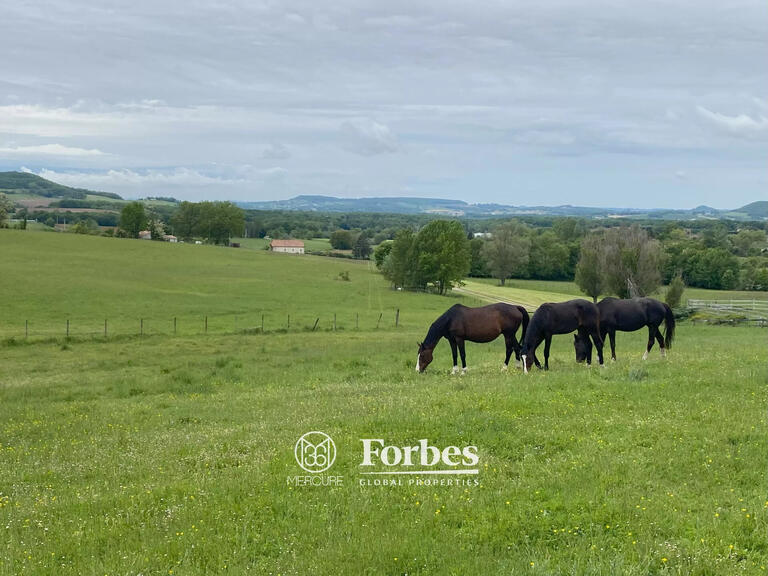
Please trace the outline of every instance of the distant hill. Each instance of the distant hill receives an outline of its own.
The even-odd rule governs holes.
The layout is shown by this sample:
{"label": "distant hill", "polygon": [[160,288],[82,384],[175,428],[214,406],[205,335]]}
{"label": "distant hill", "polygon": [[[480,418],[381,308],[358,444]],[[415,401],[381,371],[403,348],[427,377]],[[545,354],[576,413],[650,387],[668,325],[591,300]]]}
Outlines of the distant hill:
{"label": "distant hill", "polygon": [[744,213],[755,219],[763,219],[768,218],[768,201],[757,201],[746,205],[736,210],[735,212]]}
{"label": "distant hill", "polygon": [[0,172],[0,192],[10,195],[39,196],[46,198],[64,198],[85,200],[88,196],[97,196],[117,200],[122,200],[121,196],[113,193],[92,191],[84,189],[70,187],[56,183],[31,173],[21,172]]}
{"label": "distant hill", "polygon": [[732,211],[720,210],[704,205],[688,210],[612,208],[598,208],[567,205],[557,206],[518,206],[498,204],[471,204],[459,200],[399,197],[345,198],[311,195],[302,195],[287,200],[260,202],[238,202],[245,209],[332,212],[374,212],[404,214],[429,214],[470,217],[486,217],[524,215],[571,216],[590,218],[656,219],[679,220],[726,218],[737,220],[768,219],[768,202],[760,201]]}

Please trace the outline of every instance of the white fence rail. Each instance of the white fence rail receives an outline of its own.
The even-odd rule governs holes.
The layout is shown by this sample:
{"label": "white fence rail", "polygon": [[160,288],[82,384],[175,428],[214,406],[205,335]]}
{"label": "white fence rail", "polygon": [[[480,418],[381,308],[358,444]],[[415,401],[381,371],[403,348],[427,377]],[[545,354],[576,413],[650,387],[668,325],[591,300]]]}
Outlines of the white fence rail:
{"label": "white fence rail", "polygon": [[744,299],[738,300],[712,300],[688,299],[687,304],[688,309],[701,310],[717,315],[724,316],[743,316],[746,320],[763,321],[768,320],[768,300],[759,300],[755,299],[749,300]]}

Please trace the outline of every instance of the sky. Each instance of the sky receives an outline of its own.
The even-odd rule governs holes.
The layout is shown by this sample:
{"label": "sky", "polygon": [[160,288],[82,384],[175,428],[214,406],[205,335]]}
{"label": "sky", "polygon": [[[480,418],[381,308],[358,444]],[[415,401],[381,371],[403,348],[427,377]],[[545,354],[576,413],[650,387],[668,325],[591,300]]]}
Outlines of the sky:
{"label": "sky", "polygon": [[0,170],[25,170],[67,185],[120,193],[127,198],[170,195],[180,199],[275,200],[308,193],[343,197],[413,196],[520,205],[578,205],[620,207],[691,208],[702,204],[728,209],[768,197],[768,13],[762,0],[692,0],[631,2],[591,0],[378,1],[140,0],[30,0],[3,4],[0,33]]}

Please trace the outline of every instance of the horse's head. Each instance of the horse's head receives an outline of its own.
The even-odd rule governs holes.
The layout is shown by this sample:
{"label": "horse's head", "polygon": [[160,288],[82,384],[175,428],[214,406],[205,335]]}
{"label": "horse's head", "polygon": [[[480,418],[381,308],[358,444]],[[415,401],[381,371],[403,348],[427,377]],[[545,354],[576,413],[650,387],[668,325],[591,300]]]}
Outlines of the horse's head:
{"label": "horse's head", "polygon": [[416,367],[416,371],[423,373],[426,369],[428,365],[432,362],[433,358],[433,348],[425,348],[423,342],[419,344],[417,362]]}
{"label": "horse's head", "polygon": [[574,334],[574,346],[577,364],[586,361],[591,352],[592,344],[588,337],[583,336],[580,334]]}
{"label": "horse's head", "polygon": [[528,373],[528,370],[532,368],[534,364],[534,351],[530,349],[527,342],[523,342],[520,354],[522,362],[523,369],[526,374]]}

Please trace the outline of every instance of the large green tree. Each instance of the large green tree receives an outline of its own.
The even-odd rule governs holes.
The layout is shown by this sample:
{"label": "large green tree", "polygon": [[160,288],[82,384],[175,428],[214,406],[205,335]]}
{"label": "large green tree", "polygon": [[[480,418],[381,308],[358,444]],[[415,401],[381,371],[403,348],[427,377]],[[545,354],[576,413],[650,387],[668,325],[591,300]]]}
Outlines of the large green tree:
{"label": "large green tree", "polygon": [[498,279],[501,285],[505,284],[506,279],[515,274],[522,276],[528,264],[531,247],[528,227],[521,223],[513,220],[502,224],[495,228],[490,239],[485,245],[484,254],[493,277]]}
{"label": "large green tree", "polygon": [[392,284],[395,288],[407,288],[413,286],[413,277],[414,267],[413,267],[415,235],[411,229],[404,229],[397,232],[393,241],[389,252],[384,259],[382,267],[382,273]]}
{"label": "large green tree", "polygon": [[659,242],[651,238],[645,230],[636,225],[629,227],[612,228],[605,231],[603,238],[604,269],[604,281],[608,291],[622,298],[648,295],[654,292],[661,284],[661,266],[662,254]]}
{"label": "large green tree", "polygon": [[417,235],[414,244],[416,271],[416,284],[420,287],[425,287],[430,284],[436,286],[440,294],[444,294],[455,284],[467,276],[470,266],[470,259],[469,242],[463,227],[458,221],[434,220],[421,229]]}
{"label": "large green tree", "polygon": [[579,259],[576,267],[575,276],[575,282],[583,292],[589,296],[596,302],[598,297],[603,293],[605,289],[603,275],[604,257],[602,247],[602,236],[596,233],[593,233],[586,236],[582,239]]}
{"label": "large green tree", "polygon": [[120,227],[130,238],[138,238],[139,232],[146,229],[148,221],[146,212],[143,203],[134,201],[129,203],[124,206],[121,212],[120,223]]}

